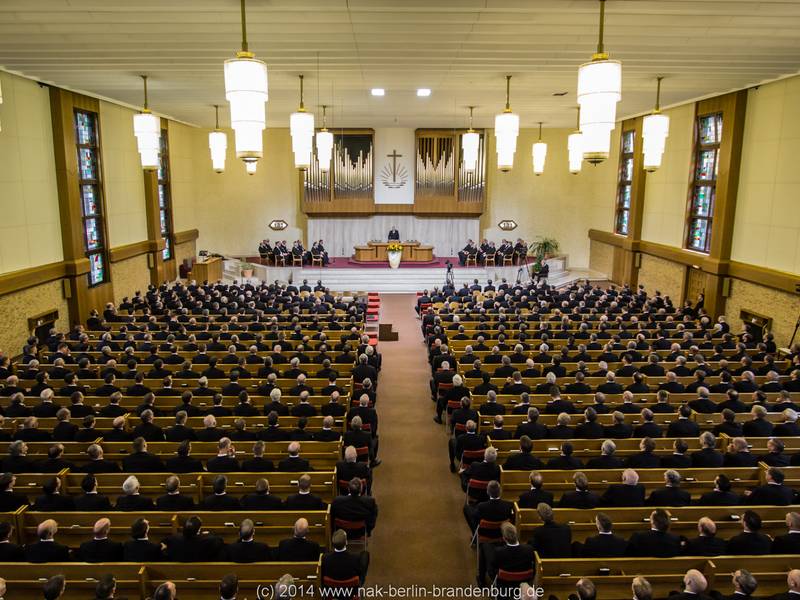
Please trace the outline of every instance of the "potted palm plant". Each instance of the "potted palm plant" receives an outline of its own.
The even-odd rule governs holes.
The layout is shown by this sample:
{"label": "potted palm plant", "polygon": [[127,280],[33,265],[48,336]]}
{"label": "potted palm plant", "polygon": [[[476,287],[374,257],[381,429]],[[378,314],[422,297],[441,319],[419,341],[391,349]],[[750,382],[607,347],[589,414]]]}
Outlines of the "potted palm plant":
{"label": "potted palm plant", "polygon": [[559,251],[559,242],[555,238],[549,237],[539,236],[536,241],[531,244],[530,249],[530,254],[536,258],[537,262],[541,263],[545,261],[546,259],[551,258]]}
{"label": "potted palm plant", "polygon": [[254,270],[251,264],[242,260],[240,264],[240,269],[242,277],[246,279],[253,277]]}

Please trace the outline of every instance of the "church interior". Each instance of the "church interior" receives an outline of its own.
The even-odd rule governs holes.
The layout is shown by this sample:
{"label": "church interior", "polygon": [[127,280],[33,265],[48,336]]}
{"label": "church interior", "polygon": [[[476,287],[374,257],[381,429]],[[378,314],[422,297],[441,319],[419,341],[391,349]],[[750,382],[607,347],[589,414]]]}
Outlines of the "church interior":
{"label": "church interior", "polygon": [[91,0],[2,0],[0,9],[0,599],[131,600],[306,598],[512,598],[558,600],[793,600],[800,590],[800,168],[800,0]]}

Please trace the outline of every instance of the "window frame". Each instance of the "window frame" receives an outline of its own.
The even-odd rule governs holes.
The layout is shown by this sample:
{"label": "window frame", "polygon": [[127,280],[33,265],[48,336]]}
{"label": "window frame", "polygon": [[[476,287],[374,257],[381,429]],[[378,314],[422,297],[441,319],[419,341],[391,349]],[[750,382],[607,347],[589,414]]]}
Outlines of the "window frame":
{"label": "window frame", "polygon": [[[624,237],[628,235],[630,230],[630,214],[632,201],[633,183],[635,164],[635,154],[636,132],[635,128],[621,129],[620,140],[620,149],[618,171],[618,178],[615,202],[614,225],[614,233]],[[625,166],[628,160],[630,160],[631,167],[629,179],[624,179]],[[623,190],[627,187],[629,192],[628,201],[627,207],[623,200]],[[628,135],[632,137],[630,145],[630,151],[626,151],[626,146],[625,142]],[[624,231],[621,227],[623,215],[627,215]]]}
{"label": "window frame", "polygon": [[169,150],[168,127],[162,127],[160,131],[160,150],[159,157],[160,165],[157,171],[157,199],[159,218],[159,231],[164,240],[165,245],[161,252],[162,261],[166,262],[175,259],[173,215],[171,188],[171,167],[169,159]]}
{"label": "window frame", "polygon": [[[100,117],[98,112],[83,108],[73,107],[73,126],[76,151],[78,191],[81,214],[81,224],[84,254],[91,264],[87,276],[89,289],[110,282],[110,265],[108,252],[102,169],[100,125]],[[88,115],[93,120],[93,139],[86,143],[81,143],[78,126],[78,114]],[[92,179],[83,179],[81,167],[81,155],[83,150],[90,150],[96,178]],[[84,192],[84,186],[91,186],[95,195],[94,201],[95,211],[87,214]],[[94,256],[99,256],[102,262],[103,270],[103,278],[97,281],[93,281],[92,274],[92,264]],[[97,243],[96,248],[90,248],[89,239],[87,233],[87,223],[92,220],[96,221]]]}
{"label": "window frame", "polygon": [[[722,140],[722,136],[725,131],[723,110],[713,110],[695,115],[694,130],[694,141],[691,177],[688,193],[686,211],[684,243],[684,249],[706,255],[710,253],[712,233],[715,215],[717,186],[719,175],[719,166]],[[713,178],[709,179],[698,179],[698,171],[703,153],[714,150],[714,159],[712,168]],[[701,124],[706,118],[716,118],[715,126],[717,130],[716,141],[712,143],[702,143]],[[696,209],[695,196],[700,188],[709,188],[708,210],[706,216]],[[695,246],[692,241],[692,233],[697,222],[705,222],[705,242],[702,248]]]}

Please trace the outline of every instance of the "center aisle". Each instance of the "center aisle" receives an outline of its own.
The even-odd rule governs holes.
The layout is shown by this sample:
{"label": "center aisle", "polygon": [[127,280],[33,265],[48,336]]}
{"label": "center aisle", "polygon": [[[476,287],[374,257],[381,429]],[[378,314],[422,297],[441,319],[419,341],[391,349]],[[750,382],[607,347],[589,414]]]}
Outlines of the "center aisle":
{"label": "center aisle", "polygon": [[374,472],[374,493],[379,509],[377,525],[369,546],[371,561],[366,585],[466,586],[475,581],[476,555],[469,545],[470,533],[462,514],[464,496],[456,478],[448,469],[446,438],[443,428],[432,421],[434,412],[429,389],[430,370],[415,309],[415,294],[383,294],[381,298],[381,322],[392,323],[399,336],[399,342],[380,342],[379,348],[383,358],[378,394],[379,433],[380,437],[379,457],[383,462]]}

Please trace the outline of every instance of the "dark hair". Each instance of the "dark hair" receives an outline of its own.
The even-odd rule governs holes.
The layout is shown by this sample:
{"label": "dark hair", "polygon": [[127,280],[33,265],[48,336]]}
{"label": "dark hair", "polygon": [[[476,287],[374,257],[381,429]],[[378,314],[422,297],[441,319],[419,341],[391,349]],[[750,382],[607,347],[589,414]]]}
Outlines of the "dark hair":
{"label": "dark hair", "polygon": [[723,474],[719,474],[716,478],[716,484],[720,491],[726,492],[730,491],[732,486],[730,480],[727,475]]}
{"label": "dark hair", "polygon": [[43,596],[45,600],[57,600],[63,593],[65,586],[66,580],[64,575],[59,574],[49,578],[45,583],[43,587]]}
{"label": "dark hair", "polygon": [[183,533],[184,537],[196,537],[199,533],[202,526],[202,521],[198,516],[194,515],[188,518],[184,523],[183,528]]}
{"label": "dark hair", "polygon": [[669,513],[663,509],[657,509],[653,511],[651,518],[652,524],[657,530],[661,532],[665,532],[669,529],[670,519]]}
{"label": "dark hair", "polygon": [[96,586],[96,599],[102,599],[104,600],[110,598],[116,587],[116,580],[112,574],[104,574],[99,580]]}
{"label": "dark hair", "polygon": [[235,573],[225,574],[220,583],[220,597],[223,599],[231,599],[235,597],[238,591],[239,585],[238,577]]}
{"label": "dark hair", "polygon": [[751,532],[755,532],[761,529],[762,525],[762,520],[759,514],[752,510],[746,510],[743,516],[743,522]]}
{"label": "dark hair", "polygon": [[131,525],[131,537],[135,539],[144,537],[147,533],[148,529],[148,525],[146,519],[142,518],[137,518]]}

